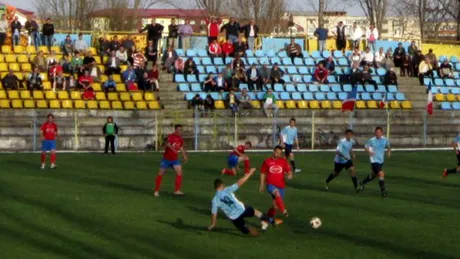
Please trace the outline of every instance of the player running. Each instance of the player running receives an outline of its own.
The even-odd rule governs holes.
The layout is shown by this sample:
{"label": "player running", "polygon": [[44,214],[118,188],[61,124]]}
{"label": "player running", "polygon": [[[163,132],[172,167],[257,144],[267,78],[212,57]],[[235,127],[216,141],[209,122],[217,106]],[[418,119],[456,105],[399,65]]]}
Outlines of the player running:
{"label": "player running", "polygon": [[269,218],[261,212],[250,206],[246,206],[235,197],[234,193],[252,176],[255,171],[255,168],[251,168],[249,172],[236,183],[226,188],[220,179],[216,179],[214,182],[214,186],[216,193],[212,201],[212,207],[211,224],[208,228],[208,230],[212,230],[216,226],[218,209],[221,209],[230,220],[231,220],[235,227],[245,234],[250,234],[257,237],[258,233],[256,229],[251,228],[246,225],[245,218],[251,217],[255,216],[261,220],[262,230],[267,230]]}
{"label": "player running", "polygon": [[382,197],[386,197],[387,195],[385,188],[384,175],[383,166],[385,154],[385,149],[387,149],[387,155],[389,159],[391,156],[391,149],[389,141],[383,136],[383,130],[380,126],[375,129],[375,137],[368,140],[365,146],[365,150],[369,155],[371,164],[372,174],[367,176],[364,180],[360,182],[359,186],[356,191],[364,191],[365,185],[371,181],[377,176],[379,177],[379,183],[381,191]]}
{"label": "player running", "polygon": [[41,169],[45,169],[46,159],[46,152],[50,152],[50,160],[51,164],[50,168],[56,168],[56,140],[58,137],[58,128],[54,120],[54,115],[48,113],[47,120],[41,127],[42,152],[41,155]]}
{"label": "player running", "polygon": [[299,145],[298,139],[297,128],[295,127],[296,123],[296,122],[295,118],[291,118],[288,126],[287,126],[281,131],[280,138],[280,143],[281,147],[283,147],[285,151],[285,155],[286,159],[289,159],[291,165],[294,172],[294,173],[298,173],[302,171],[301,170],[297,168],[295,162],[294,158],[294,154],[292,151],[293,145],[295,142],[296,146],[298,152],[300,150]]}
{"label": "player running", "polygon": [[228,157],[227,164],[228,162],[228,168],[225,168],[221,170],[222,175],[227,174],[225,175],[235,176],[236,174],[237,167],[239,163],[244,162],[245,172],[245,174],[249,172],[250,168],[250,161],[248,156],[244,154],[246,150],[250,149],[252,146],[251,142],[247,141],[244,145],[240,145],[233,150]]}
{"label": "player running", "polygon": [[457,157],[457,167],[452,169],[444,169],[442,176],[445,178],[450,174],[455,174],[459,172],[460,170],[460,135],[456,136],[452,142],[452,146]]}
{"label": "player running", "polygon": [[273,204],[267,213],[269,218],[271,222],[275,222],[274,218],[276,214],[277,207],[285,217],[288,217],[288,213],[285,207],[284,202],[284,189],[286,185],[285,182],[285,176],[286,174],[288,179],[292,179],[293,175],[290,167],[286,159],[282,157],[282,147],[277,145],[274,149],[272,157],[265,160],[263,164],[261,169],[260,182],[260,192],[263,193],[266,185],[267,185],[267,189],[273,199]]}
{"label": "player running", "polygon": [[353,164],[353,160],[355,156],[353,149],[355,142],[352,138],[353,136],[353,131],[349,129],[345,131],[345,138],[339,141],[338,146],[337,144],[335,159],[334,170],[325,181],[325,189],[328,190],[328,183],[332,181],[336,177],[338,176],[343,169],[349,170],[353,184],[355,190],[357,187],[357,179],[355,169]]}
{"label": "player running", "polygon": [[184,162],[187,162],[188,158],[185,150],[183,147],[183,139],[181,135],[182,127],[181,125],[174,125],[175,131],[167,137],[166,146],[163,158],[161,161],[160,169],[156,178],[156,182],[154,196],[158,197],[161,184],[163,176],[168,168],[172,168],[176,173],[175,186],[175,190],[174,195],[181,196],[185,194],[181,192],[182,177],[183,173],[181,164],[178,158],[178,153],[182,152]]}

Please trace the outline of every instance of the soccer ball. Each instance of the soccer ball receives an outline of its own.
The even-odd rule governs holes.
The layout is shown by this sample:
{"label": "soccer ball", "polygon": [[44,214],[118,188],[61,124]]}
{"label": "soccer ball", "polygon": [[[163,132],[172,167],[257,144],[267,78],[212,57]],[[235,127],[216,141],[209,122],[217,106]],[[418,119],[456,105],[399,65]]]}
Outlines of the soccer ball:
{"label": "soccer ball", "polygon": [[320,219],[320,218],[317,217],[313,217],[310,222],[310,226],[315,229],[319,229],[317,228],[321,227],[322,223]]}

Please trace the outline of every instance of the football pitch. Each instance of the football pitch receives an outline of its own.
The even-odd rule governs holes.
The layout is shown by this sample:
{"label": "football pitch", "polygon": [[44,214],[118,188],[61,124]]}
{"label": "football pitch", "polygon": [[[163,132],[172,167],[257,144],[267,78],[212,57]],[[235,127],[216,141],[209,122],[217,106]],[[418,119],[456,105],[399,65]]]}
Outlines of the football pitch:
{"label": "football pitch", "polygon": [[[116,156],[97,154],[58,154],[58,169],[39,170],[40,154],[0,154],[0,258],[166,258],[266,258],[459,258],[460,204],[460,175],[451,175],[443,181],[440,176],[444,167],[453,168],[457,161],[452,151],[426,151],[422,152],[395,152],[385,163],[387,198],[381,198],[377,180],[369,183],[363,193],[355,193],[348,173],[344,172],[329,185],[329,191],[325,191],[323,182],[333,168],[333,153],[297,153],[297,166],[304,170],[288,183],[285,202],[290,216],[277,228],[270,228],[256,238],[241,235],[220,212],[216,229],[210,233],[206,229],[210,222],[210,204],[214,194],[213,183],[226,163],[227,153],[191,153],[184,167],[183,197],[173,197],[174,173],[169,171],[163,181],[161,197],[153,197],[154,178],[162,155],[158,153],[124,153]],[[235,193],[241,201],[265,212],[272,202],[268,193],[259,194],[259,173]],[[370,172],[366,155],[360,151],[356,163],[358,179],[363,179]],[[270,153],[249,153],[253,166],[258,168]],[[309,221],[314,216],[321,218],[323,226],[316,230],[310,228]],[[227,176],[222,178],[226,184],[234,183],[238,178]],[[260,223],[254,218],[247,221],[258,227]]]}

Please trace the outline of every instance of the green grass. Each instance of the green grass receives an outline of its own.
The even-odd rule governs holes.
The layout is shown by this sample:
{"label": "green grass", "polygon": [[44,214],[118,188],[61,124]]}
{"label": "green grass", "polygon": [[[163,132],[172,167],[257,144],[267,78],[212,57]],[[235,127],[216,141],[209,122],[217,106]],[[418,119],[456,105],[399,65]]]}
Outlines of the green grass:
{"label": "green grass", "polygon": [[[330,191],[324,191],[322,182],[331,170],[333,157],[332,153],[297,154],[297,163],[304,171],[287,184],[286,204],[291,216],[277,229],[271,229],[256,239],[239,234],[223,216],[219,217],[216,232],[205,231],[210,221],[210,202],[214,194],[212,184],[226,160],[226,154],[190,154],[190,162],[186,164],[183,189],[187,196],[173,197],[174,174],[170,172],[164,178],[161,198],[153,198],[152,189],[161,154],[121,154],[115,157],[96,154],[58,154],[58,170],[39,170],[39,154],[0,154],[0,258],[211,258],[444,258],[458,258],[460,253],[459,239],[460,215],[459,201],[460,175],[454,175],[441,181],[441,168],[454,166],[457,162],[452,152],[427,152],[409,153],[395,152],[385,165],[388,198],[381,199],[377,181],[370,183],[363,194],[355,194],[348,174],[344,173],[330,184]],[[237,197],[245,203],[266,212],[271,202],[270,195],[258,193],[258,175],[237,191]],[[359,153],[357,163],[358,175],[361,179],[369,172],[367,160],[363,153]],[[320,217],[324,224],[319,230],[309,228],[309,219],[314,216]],[[250,154],[253,165],[259,167],[267,154]],[[237,179],[225,176],[224,181],[229,184]],[[251,224],[259,225],[255,219],[250,219]]]}

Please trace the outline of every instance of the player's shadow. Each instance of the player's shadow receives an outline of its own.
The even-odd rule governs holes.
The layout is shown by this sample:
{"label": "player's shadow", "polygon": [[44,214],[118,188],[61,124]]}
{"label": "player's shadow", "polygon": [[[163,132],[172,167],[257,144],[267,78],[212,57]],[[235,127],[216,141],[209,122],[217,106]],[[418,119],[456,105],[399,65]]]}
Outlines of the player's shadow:
{"label": "player's shadow", "polygon": [[[196,226],[185,224],[181,218],[177,218],[175,222],[169,222],[161,220],[157,220],[157,222],[168,225],[179,230],[183,230],[194,233],[200,235],[201,235],[205,232],[207,232],[207,228],[202,226]],[[234,229],[218,227],[218,228],[213,229],[212,232],[214,232],[226,234],[240,237],[241,236],[234,233],[233,234]]]}

